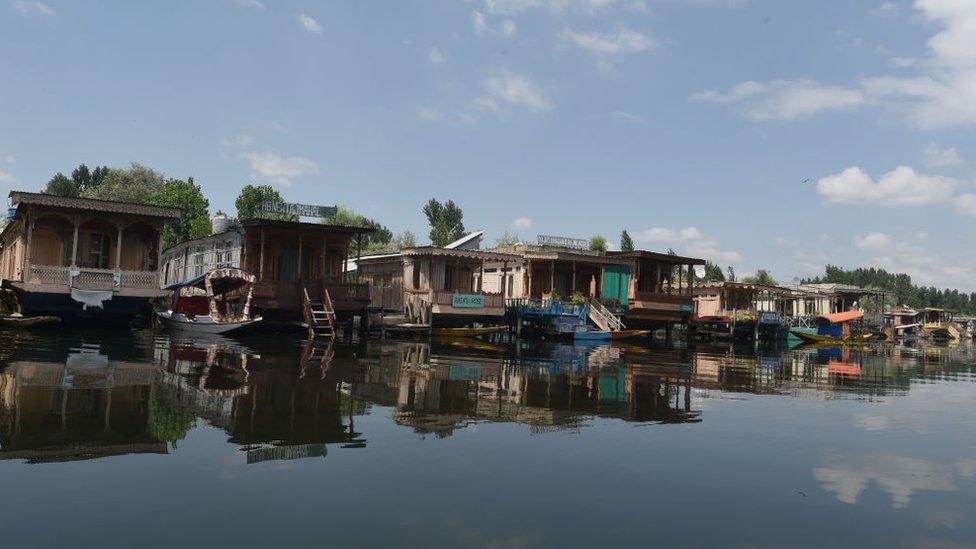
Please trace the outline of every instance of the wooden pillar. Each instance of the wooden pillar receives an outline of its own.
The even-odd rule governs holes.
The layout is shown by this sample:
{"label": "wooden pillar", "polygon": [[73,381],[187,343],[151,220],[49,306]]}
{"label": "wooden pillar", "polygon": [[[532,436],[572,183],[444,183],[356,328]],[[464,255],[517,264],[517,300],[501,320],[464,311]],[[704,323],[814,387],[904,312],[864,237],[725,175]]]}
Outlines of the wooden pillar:
{"label": "wooden pillar", "polygon": [[77,267],[77,253],[78,247],[79,227],[79,223],[78,218],[74,219],[73,233],[72,250],[72,254],[71,267]]}
{"label": "wooden pillar", "polygon": [[460,270],[461,272],[460,265],[461,267],[460,256],[456,257],[455,274],[452,284],[455,287],[451,289],[457,291],[460,287]]}
{"label": "wooden pillar", "polygon": [[259,264],[259,280],[264,280],[265,250],[265,232],[264,228],[261,228],[260,233],[260,241]]}
{"label": "wooden pillar", "polygon": [[322,243],[321,273],[321,276],[324,281],[328,279],[330,275],[328,271],[327,252],[327,235],[323,234]]}
{"label": "wooden pillar", "polygon": [[303,248],[303,234],[299,232],[298,238],[297,269],[296,275],[296,279],[300,281],[304,279],[302,278]]}
{"label": "wooden pillar", "polygon": [[555,267],[556,263],[554,259],[550,263],[550,295],[554,295],[555,291],[554,285],[555,281]]}
{"label": "wooden pillar", "polygon": [[508,297],[507,287],[508,275],[508,261],[503,261],[500,280],[500,292],[504,299]]}
{"label": "wooden pillar", "polygon": [[484,259],[482,259],[481,264],[479,270],[479,279],[477,291],[480,293],[484,293]]}
{"label": "wooden pillar", "polygon": [[527,259],[526,266],[526,270],[528,282],[526,297],[531,299],[532,289],[532,261]]}
{"label": "wooden pillar", "polygon": [[575,260],[572,263],[572,286],[571,293],[575,293],[577,290],[577,264]]}
{"label": "wooden pillar", "polygon": [[121,258],[122,240],[123,230],[120,224],[117,228],[117,238],[116,259],[115,266],[116,270],[121,270]]}
{"label": "wooden pillar", "polygon": [[356,265],[357,269],[356,274],[356,278],[357,282],[361,282],[361,271],[360,264],[362,248],[362,233],[357,236],[357,261]]}
{"label": "wooden pillar", "polygon": [[661,278],[661,263],[657,261],[656,266],[656,277],[654,281],[653,288],[655,293],[663,293],[663,288]]}
{"label": "wooden pillar", "polygon": [[35,221],[33,213],[33,208],[29,208],[28,213],[27,234],[26,234],[24,258],[24,272],[22,278],[25,281],[30,281],[31,250],[32,246],[32,236],[35,225]]}

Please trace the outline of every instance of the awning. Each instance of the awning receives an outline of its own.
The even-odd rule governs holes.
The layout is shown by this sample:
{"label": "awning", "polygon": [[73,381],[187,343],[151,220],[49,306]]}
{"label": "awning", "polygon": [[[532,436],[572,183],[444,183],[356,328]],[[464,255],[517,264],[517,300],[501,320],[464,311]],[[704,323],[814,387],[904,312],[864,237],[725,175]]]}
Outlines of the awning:
{"label": "awning", "polygon": [[850,321],[861,318],[864,316],[862,311],[857,310],[848,311],[825,315],[821,317],[833,324],[841,323]]}

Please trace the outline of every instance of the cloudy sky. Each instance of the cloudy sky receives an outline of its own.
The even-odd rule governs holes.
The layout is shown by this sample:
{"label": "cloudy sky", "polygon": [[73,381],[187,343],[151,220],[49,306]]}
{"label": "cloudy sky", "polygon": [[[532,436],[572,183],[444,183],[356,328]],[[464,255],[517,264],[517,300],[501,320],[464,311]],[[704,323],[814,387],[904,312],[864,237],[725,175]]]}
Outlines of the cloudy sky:
{"label": "cloudy sky", "polygon": [[817,0],[464,0],[323,2],[256,0],[200,0],[159,3],[4,0],[0,7],[0,191],[40,189],[55,171],[69,171],[80,162],[123,166],[134,161],[201,183],[214,208],[231,210],[238,188],[249,182],[273,184],[292,202],[347,205],[393,228],[427,235],[421,205],[428,197],[452,198],[464,208],[467,227],[486,229],[490,240],[508,230],[532,240],[540,233],[579,237],[602,234],[615,243],[625,227],[644,249],[673,249],[735,266],[741,274],[766,266],[782,281],[820,272],[825,262],[909,272],[919,282],[976,291],[976,171],[976,0]]}

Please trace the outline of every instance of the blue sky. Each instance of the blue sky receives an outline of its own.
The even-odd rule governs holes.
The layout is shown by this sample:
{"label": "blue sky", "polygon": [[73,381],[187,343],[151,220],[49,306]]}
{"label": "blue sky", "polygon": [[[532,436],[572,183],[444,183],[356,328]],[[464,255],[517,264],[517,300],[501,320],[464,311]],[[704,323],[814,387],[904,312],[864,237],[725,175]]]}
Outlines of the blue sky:
{"label": "blue sky", "polygon": [[482,0],[311,2],[239,0],[76,2],[3,1],[0,5],[0,191],[40,189],[55,171],[69,172],[76,164],[124,166],[135,160],[177,177],[195,176],[215,209],[232,210],[237,190],[246,183],[272,183],[292,202],[347,205],[399,231],[408,229],[425,238],[428,230],[420,209],[427,198],[453,199],[463,207],[467,227],[487,229],[489,241],[508,230],[532,241],[538,233],[583,237],[602,233],[614,244],[625,227],[642,247],[698,255],[747,273],[766,266],[781,282],[817,273],[827,261],[846,266],[875,266],[911,273],[918,282],[976,291],[974,250],[976,126],[976,0],[782,2],[778,0]]}

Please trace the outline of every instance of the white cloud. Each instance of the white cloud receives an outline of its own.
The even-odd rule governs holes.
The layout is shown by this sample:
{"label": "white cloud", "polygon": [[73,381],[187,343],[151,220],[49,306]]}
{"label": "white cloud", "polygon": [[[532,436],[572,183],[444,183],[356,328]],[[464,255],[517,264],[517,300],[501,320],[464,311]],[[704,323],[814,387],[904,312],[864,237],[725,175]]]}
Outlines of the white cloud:
{"label": "white cloud", "polygon": [[443,114],[437,109],[429,107],[423,106],[418,106],[415,108],[415,112],[418,117],[425,120],[439,120],[443,118]]}
{"label": "white cloud", "polygon": [[621,26],[618,26],[612,33],[585,32],[578,32],[567,27],[559,34],[562,40],[575,46],[592,55],[604,58],[618,58],[626,54],[635,53],[649,50],[655,47],[655,43],[653,39],[644,33]]}
{"label": "white cloud", "polygon": [[500,102],[519,107],[523,107],[534,112],[551,111],[555,105],[542,88],[537,85],[527,76],[507,71],[495,71],[485,80],[484,85],[488,95],[480,98],[475,99],[476,106],[482,108],[495,108]]}
{"label": "white cloud", "polygon": [[322,34],[322,28],[316,19],[306,14],[300,14],[298,18],[302,26],[309,32],[317,34]]}
{"label": "white cloud", "polygon": [[817,192],[830,204],[861,204],[891,206],[915,206],[939,203],[949,200],[959,183],[953,179],[941,176],[929,176],[916,173],[911,167],[900,166],[881,176],[876,182],[860,167],[850,167],[840,173],[822,178],[817,183]]}
{"label": "white cloud", "polygon": [[942,149],[933,142],[927,145],[923,150],[923,154],[927,164],[931,166],[942,167],[954,166],[962,163],[962,158],[958,151],[954,146],[947,149]]}
{"label": "white cloud", "polygon": [[863,491],[873,482],[880,488],[889,494],[893,508],[904,508],[908,506],[914,493],[920,491],[933,491],[950,492],[958,489],[955,483],[955,470],[948,465],[922,459],[903,457],[887,454],[875,454],[863,456],[828,456],[822,466],[813,469],[813,477],[821,483],[824,490],[832,492],[839,501],[852,505],[857,504]]}
{"label": "white cloud", "polygon": [[864,104],[866,100],[864,94],[859,90],[835,86],[824,85],[816,81],[807,79],[777,80],[767,83],[749,81],[741,83],[724,92],[713,90],[707,90],[691,95],[690,100],[695,101],[722,104],[738,104],[746,116],[754,121],[777,120],[795,120],[808,118],[821,112],[847,110]]}
{"label": "white cloud", "polygon": [[888,248],[892,243],[892,238],[885,233],[875,232],[864,235],[859,235],[855,237],[855,245],[861,249],[875,250]]}
{"label": "white cloud", "polygon": [[254,175],[260,178],[265,179],[283,187],[290,187],[293,179],[319,174],[319,168],[314,162],[306,158],[295,156],[286,157],[270,152],[247,152],[241,154],[241,158],[247,162]]}
{"label": "white cloud", "polygon": [[16,157],[8,154],[1,157],[0,158],[3,162],[8,164],[12,164],[16,162]]}
{"label": "white cloud", "polygon": [[717,241],[693,226],[680,229],[675,229],[656,227],[648,229],[637,234],[634,239],[639,242],[654,244],[669,244],[673,245],[680,244],[684,246],[684,252],[690,255],[725,263],[733,263],[742,261],[743,257],[738,251],[719,249]]}
{"label": "white cloud", "polygon": [[431,64],[436,65],[443,63],[445,59],[443,55],[438,48],[434,47],[428,51],[428,59]]}
{"label": "white cloud", "polygon": [[613,110],[610,114],[615,118],[632,122],[644,122],[644,117],[627,111],[621,110]]}
{"label": "white cloud", "polygon": [[485,15],[475,9],[471,15],[472,25],[475,33],[480,36],[489,33],[489,27]]}
{"label": "white cloud", "polygon": [[515,22],[511,20],[505,20],[502,24],[501,28],[501,32],[503,36],[507,38],[512,37],[516,35],[518,31],[517,26]]}
{"label": "white cloud", "polygon": [[492,14],[513,14],[532,9],[543,9],[556,13],[564,13],[570,11],[594,12],[598,10],[618,5],[630,8],[642,6],[642,2],[633,2],[626,0],[485,0],[486,10]]}
{"label": "white cloud", "polygon": [[265,5],[261,1],[257,0],[232,0],[237,4],[246,7],[258,9],[265,9]]}
{"label": "white cloud", "polygon": [[22,14],[48,16],[48,17],[56,15],[56,13],[50,6],[38,1],[15,0],[10,4],[14,9]]}
{"label": "white cloud", "polygon": [[0,172],[0,183],[12,183],[13,181],[13,176],[7,172],[1,171]]}
{"label": "white cloud", "polygon": [[530,229],[534,225],[531,219],[527,217],[519,217],[511,222],[510,226],[514,229],[519,230],[526,230]]}
{"label": "white cloud", "polygon": [[976,194],[966,193],[956,197],[954,201],[954,206],[957,211],[964,214],[976,217]]}

